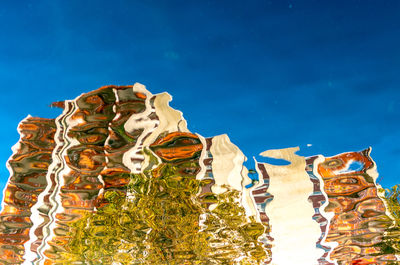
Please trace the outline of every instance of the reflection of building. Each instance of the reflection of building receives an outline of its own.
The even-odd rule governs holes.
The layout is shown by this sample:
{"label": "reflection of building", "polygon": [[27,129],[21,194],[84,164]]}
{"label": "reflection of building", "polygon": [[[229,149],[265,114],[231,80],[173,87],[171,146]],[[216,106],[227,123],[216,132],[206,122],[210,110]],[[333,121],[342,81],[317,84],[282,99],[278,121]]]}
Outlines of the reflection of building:
{"label": "reflection of building", "polygon": [[325,212],[333,213],[325,240],[327,242],[336,242],[338,245],[334,248],[330,254],[331,260],[337,260],[339,264],[387,264],[391,262],[396,261],[396,257],[388,251],[384,251],[382,244],[382,238],[386,229],[390,227],[393,222],[386,213],[385,205],[378,195],[378,190],[375,183],[377,175],[375,164],[370,156],[370,148],[360,152],[350,152],[327,158],[322,162],[316,165],[318,173],[324,181],[324,190],[328,198],[329,204],[325,207]]}
{"label": "reflection of building", "polygon": [[0,217],[0,264],[78,264],[83,261],[93,264],[226,264],[284,264],[288,260],[295,260],[297,264],[365,264],[384,264],[385,260],[395,260],[392,254],[382,255],[380,246],[382,233],[391,223],[377,194],[369,151],[349,153],[326,159],[322,157],[306,159],[295,154],[296,149],[269,150],[262,155],[289,160],[291,164],[287,166],[276,166],[255,162],[260,181],[253,181],[247,176],[248,170],[243,166],[246,156],[224,135],[207,138],[189,132],[181,113],[169,107],[170,96],[165,93],[152,96],[140,83],[133,86],[107,86],[56,105],[64,109],[62,114],[55,120],[28,117],[19,124],[20,139],[9,162],[11,175],[5,190]]}

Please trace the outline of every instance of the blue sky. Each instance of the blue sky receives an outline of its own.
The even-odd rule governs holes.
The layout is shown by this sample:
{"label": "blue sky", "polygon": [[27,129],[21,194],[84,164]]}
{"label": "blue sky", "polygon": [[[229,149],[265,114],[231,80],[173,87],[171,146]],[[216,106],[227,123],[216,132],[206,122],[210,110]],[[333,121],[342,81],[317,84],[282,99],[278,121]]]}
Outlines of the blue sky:
{"label": "blue sky", "polygon": [[121,1],[41,0],[0,2],[0,81],[1,85],[0,114],[2,147],[0,153],[0,183],[1,190],[8,178],[5,163],[19,137],[16,130],[19,121],[28,115],[44,117],[56,117],[61,111],[47,107],[51,102],[74,98],[81,93],[109,84],[126,85],[141,82],[153,93],[168,91],[174,98],[172,107],[182,110],[191,130],[208,137],[228,132],[231,139],[250,158],[258,154],[267,149],[300,146],[302,155],[323,154],[327,156],[353,150],[359,150],[372,146],[372,156],[378,164],[380,183],[387,187],[400,182],[400,125],[399,121],[400,107],[400,1],[390,0],[300,1],[176,1]]}

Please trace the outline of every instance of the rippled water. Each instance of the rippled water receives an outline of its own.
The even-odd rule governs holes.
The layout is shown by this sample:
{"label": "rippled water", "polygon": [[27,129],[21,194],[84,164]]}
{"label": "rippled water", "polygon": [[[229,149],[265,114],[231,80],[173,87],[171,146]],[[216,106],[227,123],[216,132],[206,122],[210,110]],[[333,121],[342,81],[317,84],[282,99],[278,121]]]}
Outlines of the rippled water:
{"label": "rippled water", "polygon": [[287,160],[289,164],[279,166],[255,161],[255,169],[249,172],[259,177],[248,178],[249,171],[243,164],[247,157],[224,135],[207,138],[189,131],[181,112],[169,107],[170,95],[166,93],[154,95],[139,84],[132,86],[107,86],[67,101],[53,104],[65,110],[56,120],[28,117],[19,124],[20,139],[8,164],[11,174],[4,193],[0,223],[0,264],[298,264],[397,264],[396,251],[387,244],[384,238],[386,231],[395,225],[376,184],[376,166],[370,155],[370,149],[359,152],[351,152],[328,158],[321,156],[306,158],[296,155],[297,148],[270,150],[260,154],[267,157]]}

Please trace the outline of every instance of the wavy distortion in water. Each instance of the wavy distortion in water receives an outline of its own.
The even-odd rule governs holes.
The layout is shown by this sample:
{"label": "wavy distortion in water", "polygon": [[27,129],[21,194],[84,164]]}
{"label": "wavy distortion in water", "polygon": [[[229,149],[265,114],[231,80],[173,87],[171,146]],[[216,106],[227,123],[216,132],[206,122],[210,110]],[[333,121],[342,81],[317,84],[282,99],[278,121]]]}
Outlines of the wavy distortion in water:
{"label": "wavy distortion in water", "polygon": [[[389,247],[384,239],[385,232],[394,225],[393,218],[387,210],[376,185],[375,165],[369,155],[370,150],[347,153],[330,158],[318,157],[306,158],[296,155],[297,148],[265,151],[262,156],[287,160],[291,163],[286,166],[276,166],[255,161],[255,170],[248,170],[243,164],[247,157],[224,135],[207,138],[190,132],[180,112],[169,107],[170,95],[166,93],[153,95],[141,84],[132,86],[106,86],[68,101],[53,103],[65,110],[56,120],[27,117],[19,126],[21,137],[8,163],[11,175],[5,189],[0,218],[0,264],[307,264],[394,264],[397,260],[394,249]],[[248,177],[249,172],[258,175],[258,181]]]}

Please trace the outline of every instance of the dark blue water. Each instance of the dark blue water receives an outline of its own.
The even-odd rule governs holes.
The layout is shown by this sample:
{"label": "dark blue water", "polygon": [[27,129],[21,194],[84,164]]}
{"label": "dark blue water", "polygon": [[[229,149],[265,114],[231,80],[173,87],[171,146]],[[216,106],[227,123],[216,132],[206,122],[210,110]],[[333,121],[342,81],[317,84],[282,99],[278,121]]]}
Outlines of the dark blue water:
{"label": "dark blue water", "polygon": [[372,145],[372,156],[378,164],[380,183],[387,187],[397,183],[400,169],[400,125],[398,119],[400,112],[400,48],[400,2],[392,0],[384,1],[247,1],[91,1],[44,1],[2,1],[0,13],[0,80],[2,87],[0,101],[0,114],[2,147],[0,151],[0,185],[2,189],[9,176],[4,163],[11,154],[10,147],[18,141],[17,123],[28,114],[44,117],[55,117],[60,111],[47,107],[51,102],[75,97],[80,94],[108,84],[125,85],[142,82],[154,93],[167,91],[174,96],[173,107],[183,112],[191,131],[207,136],[228,133],[232,141],[242,149],[253,165],[252,157],[267,149],[300,146],[302,155],[323,154],[327,156],[352,150],[360,150]]}

